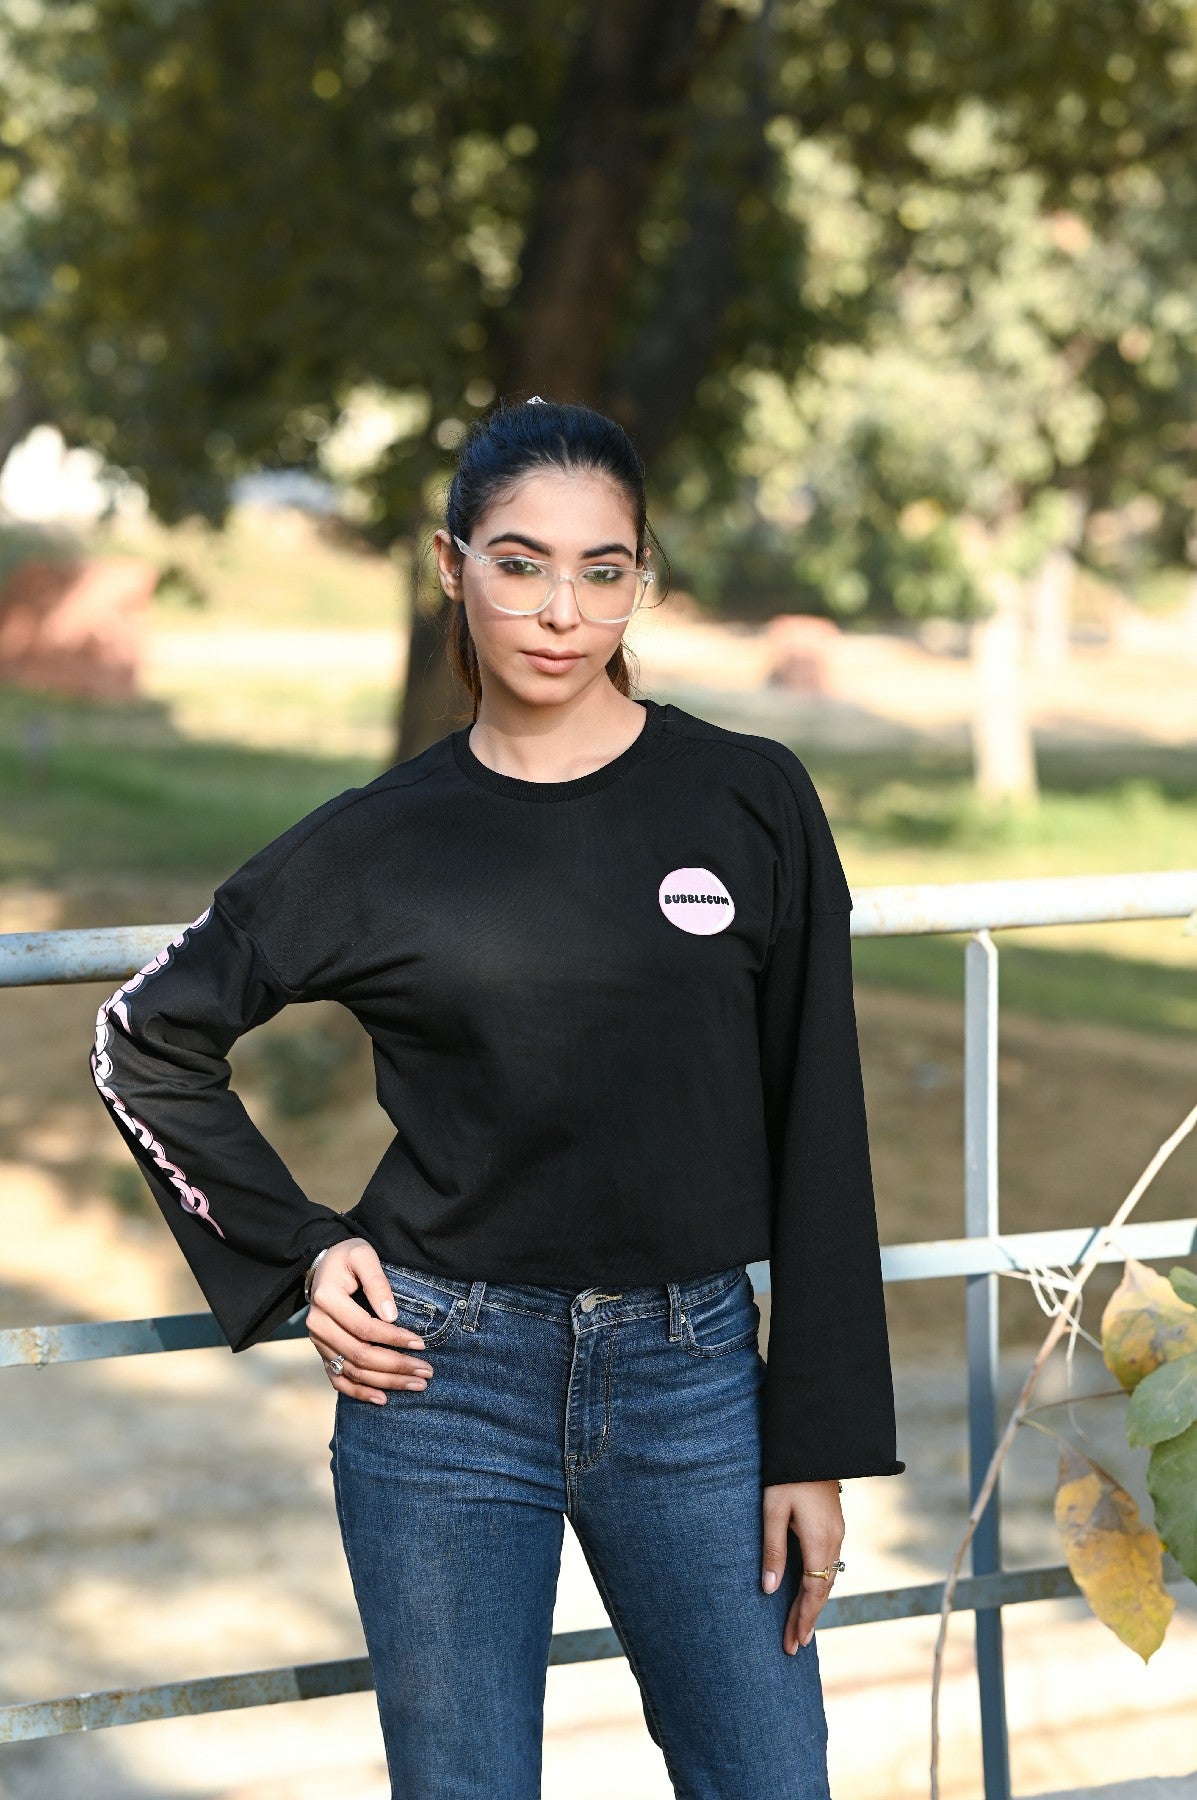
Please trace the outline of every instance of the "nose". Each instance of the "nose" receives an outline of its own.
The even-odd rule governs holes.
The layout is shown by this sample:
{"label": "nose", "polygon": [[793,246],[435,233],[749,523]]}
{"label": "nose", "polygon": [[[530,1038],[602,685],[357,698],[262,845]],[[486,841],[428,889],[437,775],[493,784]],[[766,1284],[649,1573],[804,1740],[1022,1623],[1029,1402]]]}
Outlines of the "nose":
{"label": "nose", "polygon": [[[578,603],[574,576],[558,575],[548,603],[540,617],[548,617],[554,624],[563,625],[567,623],[584,622],[584,617]],[[563,598],[567,583],[569,588],[569,600]]]}

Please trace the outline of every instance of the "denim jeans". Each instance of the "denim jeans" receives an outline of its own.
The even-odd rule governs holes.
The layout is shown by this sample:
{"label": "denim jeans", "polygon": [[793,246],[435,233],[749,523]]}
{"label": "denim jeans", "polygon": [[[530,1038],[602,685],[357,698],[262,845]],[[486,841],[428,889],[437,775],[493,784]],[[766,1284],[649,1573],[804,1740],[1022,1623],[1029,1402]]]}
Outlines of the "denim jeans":
{"label": "denim jeans", "polygon": [[816,1637],[789,1656],[782,1647],[783,1626],[801,1581],[801,1556],[792,1533],[784,1578],[772,1596],[762,1590],[759,1312],[745,1264],[686,1281],[607,1291],[442,1278],[384,1262],[402,1325],[421,1333],[434,1374],[424,1390],[388,1389],[386,1406],[337,1394],[331,1466],[342,1539],[371,1663],[394,1800],[538,1800],[541,1790],[543,1710],[564,1519],[568,1515],[640,1691],[646,1724],[663,1755],[676,1794],[697,1800],[829,1800],[823,1699]]}

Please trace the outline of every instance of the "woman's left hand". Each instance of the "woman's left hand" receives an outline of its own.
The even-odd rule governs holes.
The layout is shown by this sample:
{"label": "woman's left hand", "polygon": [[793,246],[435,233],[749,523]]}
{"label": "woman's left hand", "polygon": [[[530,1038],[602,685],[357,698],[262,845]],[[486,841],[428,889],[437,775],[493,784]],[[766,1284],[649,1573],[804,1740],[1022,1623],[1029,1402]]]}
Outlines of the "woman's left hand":
{"label": "woman's left hand", "polygon": [[[772,1485],[763,1487],[763,1554],[762,1585],[767,1593],[775,1591],[784,1573],[789,1549],[788,1532],[792,1525],[804,1570],[830,1569],[839,1559],[845,1530],[837,1479]],[[789,1655],[812,1638],[817,1618],[833,1586],[834,1572],[827,1578],[805,1574],[783,1630],[783,1647]]]}

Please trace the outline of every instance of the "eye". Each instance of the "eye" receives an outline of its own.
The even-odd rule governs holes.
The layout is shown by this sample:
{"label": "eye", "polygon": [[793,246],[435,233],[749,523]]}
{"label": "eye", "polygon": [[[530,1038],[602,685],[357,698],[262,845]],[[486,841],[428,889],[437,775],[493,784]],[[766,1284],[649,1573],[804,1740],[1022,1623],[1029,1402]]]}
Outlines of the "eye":
{"label": "eye", "polygon": [[543,576],[545,571],[541,564],[531,559],[515,556],[496,558],[495,568],[503,575],[521,578]]}
{"label": "eye", "polygon": [[594,565],[583,571],[587,585],[612,585],[629,576],[631,571],[620,566],[612,565]]}

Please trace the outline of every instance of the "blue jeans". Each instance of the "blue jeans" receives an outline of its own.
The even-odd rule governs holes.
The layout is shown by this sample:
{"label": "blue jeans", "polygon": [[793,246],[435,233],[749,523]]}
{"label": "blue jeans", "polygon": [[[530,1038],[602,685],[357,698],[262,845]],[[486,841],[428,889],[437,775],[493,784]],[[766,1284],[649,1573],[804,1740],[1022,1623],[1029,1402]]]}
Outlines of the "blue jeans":
{"label": "blue jeans", "polygon": [[762,1590],[759,1312],[745,1265],[686,1281],[605,1291],[442,1278],[384,1262],[402,1325],[421,1333],[434,1374],[424,1390],[388,1389],[386,1406],[338,1394],[330,1449],[338,1520],[371,1663],[394,1800],[538,1800],[541,1789],[543,1709],[565,1514],[570,1520],[639,1687],[647,1726],[663,1754],[676,1794],[695,1800],[829,1800],[825,1721],[816,1636],[790,1656],[782,1647],[783,1626],[801,1581],[800,1551],[792,1533],[785,1577],[772,1596]]}

